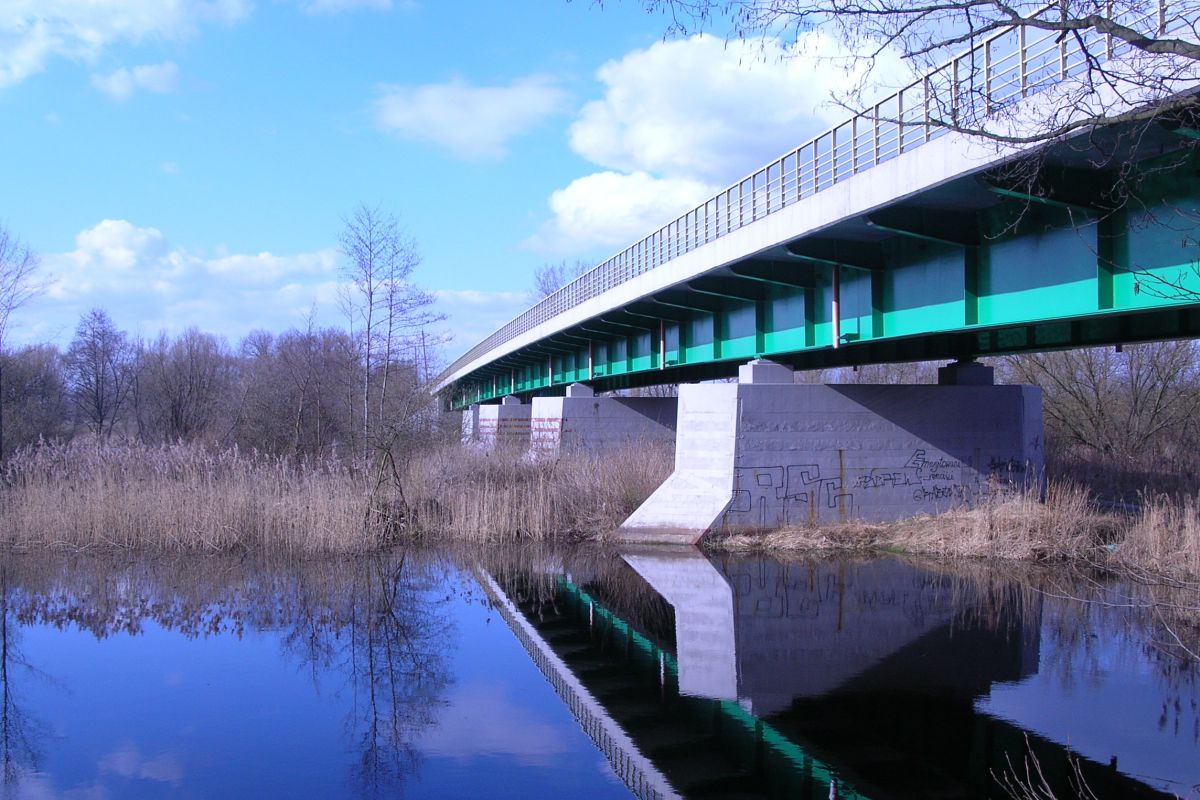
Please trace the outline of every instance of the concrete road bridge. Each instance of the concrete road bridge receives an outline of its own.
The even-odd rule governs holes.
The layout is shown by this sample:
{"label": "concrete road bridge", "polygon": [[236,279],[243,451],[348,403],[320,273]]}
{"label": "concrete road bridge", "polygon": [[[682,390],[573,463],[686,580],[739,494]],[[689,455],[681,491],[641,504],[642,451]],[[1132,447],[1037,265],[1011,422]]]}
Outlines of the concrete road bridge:
{"label": "concrete road bridge", "polygon": [[[980,119],[1000,107],[1016,127],[1077,93],[1096,63],[1131,57],[1131,49],[1100,35],[1068,37],[1022,29],[999,32],[871,108],[792,150],[544,298],[458,358],[434,383],[449,409],[464,409],[464,438],[488,444],[510,438],[553,452],[570,440],[589,448],[646,437],[676,438],[676,474],[625,527],[643,532],[769,526],[801,520],[896,517],[970,502],[1004,487],[1036,484],[1041,462],[1040,396],[1033,387],[991,387],[990,372],[972,360],[982,356],[1200,335],[1200,280],[1196,248],[1200,127],[1189,117],[1167,114],[1151,125],[1087,127],[1051,143],[1006,144],[953,131],[954,119]],[[954,360],[937,387],[793,387],[792,370],[933,359]],[[1158,3],[1121,21],[1150,33],[1186,36],[1196,21],[1171,17],[1169,3]],[[596,392],[668,383],[680,384],[679,401],[597,398]],[[1141,97],[1115,97],[1102,85],[1094,91],[1107,110],[1137,110]],[[1200,76],[1186,68],[1177,85],[1192,93]],[[737,374],[738,385],[695,385]]]}

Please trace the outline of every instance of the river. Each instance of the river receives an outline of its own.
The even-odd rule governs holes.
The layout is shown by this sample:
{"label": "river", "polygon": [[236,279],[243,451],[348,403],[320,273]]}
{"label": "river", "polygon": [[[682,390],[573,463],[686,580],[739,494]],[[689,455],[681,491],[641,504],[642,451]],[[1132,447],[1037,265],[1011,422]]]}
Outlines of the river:
{"label": "river", "polygon": [[1082,784],[1104,797],[1200,797],[1200,704],[1194,603],[1110,578],[1004,565],[951,565],[894,558],[778,560],[763,557],[703,556],[697,551],[536,550],[448,552],[405,550],[352,559],[3,554],[0,571],[0,798],[631,797],[992,798],[1044,781],[1056,797],[1076,797]]}

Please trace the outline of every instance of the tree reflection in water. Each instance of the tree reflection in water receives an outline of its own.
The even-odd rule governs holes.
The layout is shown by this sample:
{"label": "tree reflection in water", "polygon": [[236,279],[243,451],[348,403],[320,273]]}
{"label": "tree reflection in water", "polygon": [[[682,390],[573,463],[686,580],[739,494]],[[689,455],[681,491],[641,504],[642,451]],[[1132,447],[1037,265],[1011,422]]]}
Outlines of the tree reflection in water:
{"label": "tree reflection in water", "polygon": [[16,704],[13,682],[18,668],[29,669],[16,646],[20,627],[37,625],[84,630],[100,639],[141,632],[149,622],[190,639],[268,631],[279,633],[284,653],[308,671],[317,690],[332,690],[346,705],[345,736],[358,755],[354,779],[363,795],[395,794],[418,766],[417,738],[434,720],[434,711],[447,687],[446,652],[452,640],[452,621],[446,609],[446,586],[455,578],[445,561],[409,550],[358,558],[291,561],[227,557],[200,557],[145,560],[118,557],[8,555],[0,570],[0,684],[4,696],[0,719],[0,752],[7,798],[23,774],[37,768],[37,739],[44,734]]}
{"label": "tree reflection in water", "polygon": [[2,797],[6,798],[15,793],[22,771],[37,768],[38,755],[34,743],[33,723],[18,705],[14,683],[14,671],[28,667],[19,651],[19,627],[10,619],[9,606],[9,582],[7,565],[0,564],[0,780],[3,790]]}

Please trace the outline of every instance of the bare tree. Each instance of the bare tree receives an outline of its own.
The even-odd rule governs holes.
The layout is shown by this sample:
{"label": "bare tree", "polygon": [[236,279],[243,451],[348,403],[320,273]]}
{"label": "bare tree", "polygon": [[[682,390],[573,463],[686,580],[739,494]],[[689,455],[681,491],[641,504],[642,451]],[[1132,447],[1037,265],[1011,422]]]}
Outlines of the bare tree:
{"label": "bare tree", "polygon": [[3,414],[3,427],[7,434],[7,443],[11,450],[36,443],[41,439],[55,438],[65,433],[64,423],[68,417],[62,355],[55,346],[46,344],[26,347],[17,350],[0,353],[0,367],[5,377],[0,404]]}
{"label": "bare tree", "polygon": [[212,334],[203,333],[194,327],[188,329],[173,341],[164,333],[146,349],[140,371],[146,397],[144,401],[151,413],[151,429],[157,437],[169,440],[181,439],[190,440],[205,433],[216,420],[220,406],[229,390],[229,358],[224,344]]}
{"label": "bare tree", "polygon": [[[7,338],[10,316],[41,290],[43,286],[33,279],[40,261],[37,256],[26,244],[10,234],[4,225],[0,223],[0,352],[5,352],[7,345]],[[0,460],[4,457],[3,407],[0,405]],[[0,363],[0,403],[3,403],[3,367]]]}
{"label": "bare tree", "polygon": [[535,269],[534,276],[534,296],[536,301],[549,296],[568,283],[589,271],[593,267],[586,262],[577,260],[572,264],[564,260],[556,263],[546,263]]}
{"label": "bare tree", "polygon": [[[410,340],[426,326],[441,318],[432,309],[433,295],[411,283],[411,273],[421,263],[415,240],[402,231],[396,216],[361,204],[345,222],[339,243],[347,261],[343,271],[350,284],[343,298],[346,312],[351,324],[351,334],[359,337],[362,367],[361,386],[361,434],[364,453],[369,448],[373,433],[386,425],[386,399],[393,366],[406,351],[413,356]],[[376,402],[372,403],[372,384],[377,385]]]}
{"label": "bare tree", "polygon": [[1163,446],[1164,437],[1190,438],[1200,404],[1200,370],[1195,363],[1200,350],[1193,341],[1173,341],[1125,346],[1119,352],[1111,348],[1093,348],[1009,357],[1006,365],[1016,380],[1042,386],[1048,435],[1068,445],[1078,445],[1100,453],[1129,457]]}
{"label": "bare tree", "polygon": [[132,388],[135,375],[134,353],[124,333],[118,330],[106,312],[96,307],[83,315],[65,359],[65,368],[70,397],[77,411],[91,431],[97,435],[106,437],[111,435],[124,410]]}

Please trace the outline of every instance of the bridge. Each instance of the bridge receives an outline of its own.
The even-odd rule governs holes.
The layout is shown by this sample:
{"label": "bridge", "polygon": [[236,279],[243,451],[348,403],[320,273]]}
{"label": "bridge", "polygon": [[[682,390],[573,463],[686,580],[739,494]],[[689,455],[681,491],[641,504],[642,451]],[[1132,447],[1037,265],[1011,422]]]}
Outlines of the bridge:
{"label": "bridge", "polygon": [[[1050,143],[1000,143],[956,131],[956,120],[983,119],[1001,108],[1020,138],[1020,119],[1076,96],[1093,65],[1132,58],[1131,47],[1094,32],[1074,38],[1019,28],[991,36],[889,97],[773,161],[535,304],[457,359],[434,383],[449,409],[465,409],[467,437],[513,434],[556,443],[573,424],[654,436],[661,427],[676,427],[676,476],[627,527],[645,532],[779,524],[804,519],[887,518],[974,500],[998,484],[1025,483],[1040,466],[1040,399],[1034,390],[1005,394],[973,360],[982,356],[1200,335],[1200,275],[1196,269],[1197,125],[1186,115],[1166,115],[1151,125],[1090,127]],[[756,462],[733,430],[757,384],[792,384],[791,370],[935,359],[953,360],[940,383],[978,390],[972,397],[910,392],[896,401],[809,394],[765,403],[825,407],[830,414],[887,406],[926,408],[924,418],[883,419],[910,434],[890,458],[842,465],[810,454]],[[672,383],[682,385],[678,406],[599,403],[593,392]],[[1157,35],[1186,35],[1194,20],[1174,18],[1163,3],[1130,12],[1121,23]],[[926,424],[968,404],[978,417],[1002,417],[1000,438],[985,444],[967,419],[956,429]],[[1095,87],[1104,107],[1134,111],[1145,98]],[[737,374],[742,385],[737,392],[690,384]],[[596,419],[570,421],[573,395],[596,408]],[[1180,92],[1194,92],[1197,70],[1186,65],[1179,73]],[[694,438],[714,425],[731,429],[724,443]]]}

